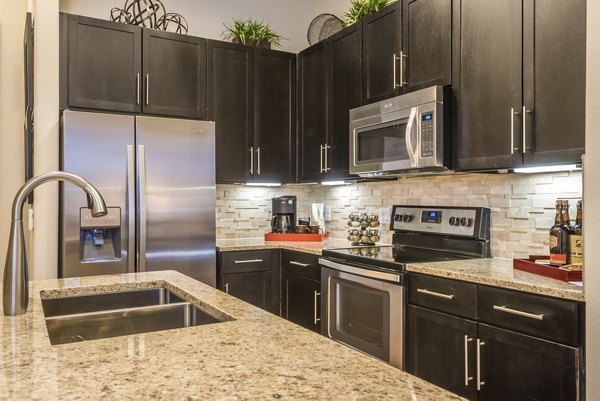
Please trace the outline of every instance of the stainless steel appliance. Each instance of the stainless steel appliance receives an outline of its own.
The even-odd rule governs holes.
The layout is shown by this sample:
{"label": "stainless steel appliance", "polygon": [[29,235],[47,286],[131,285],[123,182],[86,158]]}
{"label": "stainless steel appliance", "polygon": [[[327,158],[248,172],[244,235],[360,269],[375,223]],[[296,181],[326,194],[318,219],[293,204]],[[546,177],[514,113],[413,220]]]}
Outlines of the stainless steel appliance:
{"label": "stainless steel appliance", "polygon": [[174,269],[213,286],[216,282],[215,228],[215,152],[214,123],[210,122],[139,116],[93,113],[66,110],[61,119],[61,169],[81,175],[95,184],[104,197],[109,212],[104,217],[91,219],[85,198],[76,187],[62,184],[60,188],[59,251],[59,277],[67,277]]}
{"label": "stainless steel appliance", "polygon": [[321,288],[322,298],[321,311],[324,318],[322,334],[339,342],[383,360],[399,368],[403,368],[405,290],[403,272],[407,264],[490,257],[490,210],[486,208],[463,207],[393,206],[392,213],[393,218],[390,228],[394,232],[391,246],[376,246],[323,250],[323,257],[319,259],[321,266]]}
{"label": "stainless steel appliance", "polygon": [[450,165],[451,150],[450,143],[451,121],[451,89],[439,86],[428,88],[350,110],[349,138],[350,148],[350,173],[365,177],[423,172],[446,171]]}
{"label": "stainless steel appliance", "polygon": [[296,209],[297,197],[289,195],[287,196],[272,197],[272,218],[271,225],[273,233],[293,233],[295,229]]}

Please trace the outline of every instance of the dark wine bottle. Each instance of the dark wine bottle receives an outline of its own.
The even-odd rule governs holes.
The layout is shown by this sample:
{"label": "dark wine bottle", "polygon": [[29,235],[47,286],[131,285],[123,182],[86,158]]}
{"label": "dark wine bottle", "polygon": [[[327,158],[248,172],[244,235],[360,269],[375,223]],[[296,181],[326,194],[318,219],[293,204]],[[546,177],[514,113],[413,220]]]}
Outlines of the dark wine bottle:
{"label": "dark wine bottle", "polygon": [[572,233],[570,233],[569,238],[569,264],[582,264],[583,251],[582,230],[582,202],[580,199],[577,204],[577,213],[575,222]]}
{"label": "dark wine bottle", "polygon": [[561,266],[567,263],[568,242],[569,232],[563,221],[564,204],[562,200],[557,200],[556,205],[555,224],[551,227],[549,236],[550,248],[550,264],[554,266]]}

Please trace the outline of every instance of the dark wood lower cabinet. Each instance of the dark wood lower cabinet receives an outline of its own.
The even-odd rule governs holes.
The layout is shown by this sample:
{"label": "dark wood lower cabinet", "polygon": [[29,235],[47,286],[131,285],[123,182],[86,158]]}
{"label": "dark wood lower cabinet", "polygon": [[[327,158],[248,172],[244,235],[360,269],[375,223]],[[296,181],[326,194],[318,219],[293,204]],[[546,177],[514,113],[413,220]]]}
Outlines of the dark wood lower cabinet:
{"label": "dark wood lower cabinet", "polygon": [[[475,340],[477,336],[477,322],[424,308],[412,305],[408,305],[407,311],[406,370],[412,374],[471,400],[477,400],[476,387],[474,383],[475,369]],[[469,357],[466,370],[465,367],[465,354]],[[465,376],[467,380],[468,385],[465,385]],[[467,341],[465,345],[465,336]]]}
{"label": "dark wood lower cabinet", "polygon": [[321,326],[320,318],[321,308],[321,285],[320,281],[283,271],[282,276],[282,314],[284,318],[301,326],[316,332],[320,334]]}
{"label": "dark wood lower cabinet", "polygon": [[478,331],[478,337],[481,343],[480,349],[481,361],[481,379],[483,383],[479,392],[479,401],[531,400],[548,401],[554,400],[559,401],[580,400],[579,382],[580,349],[483,324],[479,324]]}
{"label": "dark wood lower cabinet", "polygon": [[221,290],[246,302],[266,310],[273,312],[271,302],[271,271],[259,271],[257,272],[237,273],[223,274],[221,277]]}

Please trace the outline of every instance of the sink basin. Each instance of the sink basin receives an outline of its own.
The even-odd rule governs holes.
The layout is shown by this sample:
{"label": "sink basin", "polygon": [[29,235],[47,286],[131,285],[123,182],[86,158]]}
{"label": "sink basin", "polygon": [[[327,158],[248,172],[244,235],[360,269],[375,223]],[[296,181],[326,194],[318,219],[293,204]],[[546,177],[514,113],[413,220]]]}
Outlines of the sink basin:
{"label": "sink basin", "polygon": [[55,316],[45,318],[51,344],[55,345],[60,344],[150,332],[195,326],[220,322],[216,318],[188,303],[175,303],[107,311]]}
{"label": "sink basin", "polygon": [[164,287],[148,289],[101,294],[45,299],[41,299],[49,337],[52,345],[129,335],[216,323],[234,319],[217,310],[212,314],[197,307],[181,298]]}
{"label": "sink basin", "polygon": [[165,288],[159,287],[148,289],[113,293],[66,297],[51,299],[43,299],[42,304],[45,316],[49,318],[53,316],[102,311],[135,307],[177,303],[183,302],[183,300]]}

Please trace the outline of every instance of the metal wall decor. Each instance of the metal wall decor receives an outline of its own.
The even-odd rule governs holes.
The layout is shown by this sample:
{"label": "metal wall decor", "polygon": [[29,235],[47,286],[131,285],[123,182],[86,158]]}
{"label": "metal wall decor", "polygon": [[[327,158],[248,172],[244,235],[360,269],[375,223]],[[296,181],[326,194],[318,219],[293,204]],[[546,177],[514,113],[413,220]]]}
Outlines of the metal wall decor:
{"label": "metal wall decor", "polygon": [[111,9],[111,20],[115,22],[125,23],[133,25],[184,34],[188,33],[188,23],[182,15],[175,13],[167,13],[165,8],[160,0],[127,0],[122,8],[115,7]]}

